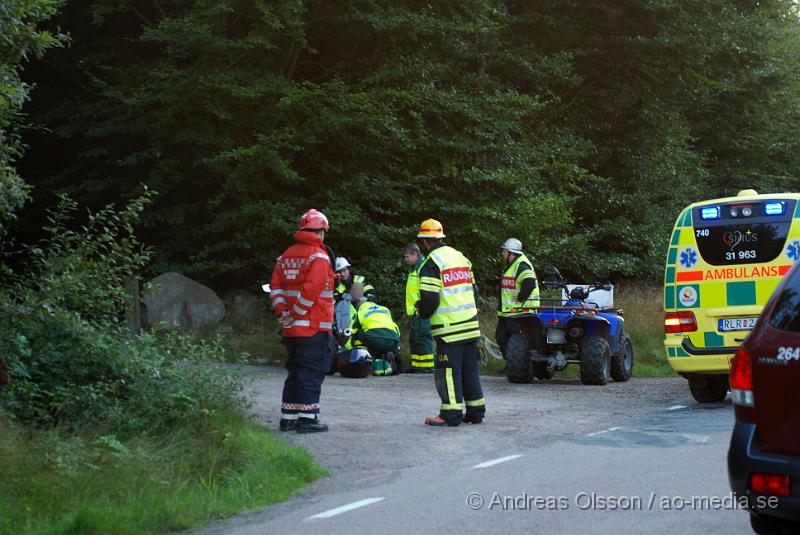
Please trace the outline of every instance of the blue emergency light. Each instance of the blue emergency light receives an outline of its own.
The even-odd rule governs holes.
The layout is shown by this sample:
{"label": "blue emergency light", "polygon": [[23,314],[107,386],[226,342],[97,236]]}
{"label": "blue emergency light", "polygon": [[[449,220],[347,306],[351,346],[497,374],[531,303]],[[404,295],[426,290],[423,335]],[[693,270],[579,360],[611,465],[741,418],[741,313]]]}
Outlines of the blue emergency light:
{"label": "blue emergency light", "polygon": [[720,215],[720,211],[719,207],[706,207],[701,209],[701,218],[704,220],[719,219]]}
{"label": "blue emergency light", "polygon": [[769,216],[776,215],[784,215],[786,208],[785,202],[771,202],[765,204],[765,214]]}

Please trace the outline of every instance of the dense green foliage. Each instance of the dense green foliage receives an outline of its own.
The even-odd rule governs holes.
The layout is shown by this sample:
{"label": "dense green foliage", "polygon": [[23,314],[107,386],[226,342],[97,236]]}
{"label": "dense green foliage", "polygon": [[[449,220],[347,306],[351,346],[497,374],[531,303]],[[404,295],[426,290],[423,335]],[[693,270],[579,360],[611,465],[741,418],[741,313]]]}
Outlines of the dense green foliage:
{"label": "dense green foliage", "polygon": [[58,37],[38,28],[39,24],[54,15],[59,0],[10,0],[0,3],[0,239],[3,239],[5,226],[27,198],[26,187],[13,166],[22,153],[22,144],[19,132],[22,106],[28,97],[30,86],[22,81],[19,76],[23,61],[32,56],[40,57],[46,49],[61,43]]}
{"label": "dense green foliage", "polygon": [[134,238],[133,227],[151,196],[147,194],[133,200],[125,209],[116,210],[109,206],[89,216],[87,224],[78,230],[68,229],[76,205],[66,197],[49,216],[48,237],[25,251],[30,260],[18,273],[6,269],[0,281],[0,354],[7,360],[11,383],[0,391],[0,404],[17,420],[38,425],[56,425],[78,429],[101,427],[122,435],[134,432],[160,433],[179,423],[202,428],[207,419],[221,412],[233,412],[239,405],[235,380],[209,364],[220,361],[222,350],[214,344],[196,343],[177,335],[158,337],[147,334],[130,340],[120,321],[126,307],[123,279],[140,270],[149,257]]}
{"label": "dense green foliage", "polygon": [[60,3],[52,0],[10,0],[0,2],[0,474],[0,532],[21,534],[84,533],[154,533],[198,527],[210,520],[289,497],[293,492],[324,473],[307,453],[272,437],[262,426],[248,421],[242,407],[241,381],[219,364],[223,353],[220,343],[198,342],[181,335],[146,334],[130,340],[120,322],[126,305],[123,279],[140,272],[150,258],[133,233],[151,193],[137,194],[120,210],[109,204],[87,215],[77,213],[77,204],[64,195],[45,216],[45,224],[34,246],[10,245],[8,226],[29,194],[14,167],[24,148],[25,121],[21,109],[30,88],[17,77],[26,59],[61,41],[38,27]]}
{"label": "dense green foliage", "polygon": [[800,23],[792,0],[681,2],[670,0],[616,0],[595,5],[576,1],[466,0],[421,1],[219,0],[74,0],[57,22],[72,32],[73,46],[53,53],[30,74],[39,87],[32,115],[56,134],[34,136],[25,175],[41,189],[67,190],[94,207],[127,195],[142,181],[163,194],[145,217],[144,239],[156,248],[154,271],[175,268],[220,287],[263,278],[288,240],[300,213],[313,205],[331,217],[330,244],[376,282],[383,294],[396,300],[402,281],[398,247],[411,240],[418,222],[432,215],[442,220],[452,242],[472,257],[482,283],[496,280],[498,244],[511,235],[521,238],[539,268],[550,263],[575,276],[652,277],[661,272],[666,238],[676,212],[689,201],[752,187],[767,191],[795,189],[800,157],[797,144]]}

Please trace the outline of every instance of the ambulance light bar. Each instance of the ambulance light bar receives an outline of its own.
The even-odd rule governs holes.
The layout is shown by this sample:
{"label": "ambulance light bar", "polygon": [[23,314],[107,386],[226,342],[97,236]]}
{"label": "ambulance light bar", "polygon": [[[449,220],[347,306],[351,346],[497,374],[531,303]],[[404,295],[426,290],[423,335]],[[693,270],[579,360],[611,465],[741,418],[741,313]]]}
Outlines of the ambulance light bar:
{"label": "ambulance light bar", "polygon": [[765,204],[765,214],[770,216],[775,215],[781,215],[785,214],[786,206],[785,202],[771,202]]}
{"label": "ambulance light bar", "polygon": [[708,207],[702,208],[701,213],[701,218],[704,220],[719,219],[720,215],[720,211],[719,207]]}

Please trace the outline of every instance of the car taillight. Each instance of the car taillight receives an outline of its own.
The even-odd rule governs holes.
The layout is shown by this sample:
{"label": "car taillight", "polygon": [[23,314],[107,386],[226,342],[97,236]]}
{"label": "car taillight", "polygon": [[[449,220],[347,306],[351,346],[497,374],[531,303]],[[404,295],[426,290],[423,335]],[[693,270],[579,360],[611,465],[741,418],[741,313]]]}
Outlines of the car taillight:
{"label": "car taillight", "polygon": [[732,399],[734,404],[750,407],[754,405],[753,401],[752,382],[752,373],[750,356],[744,347],[740,346],[730,364],[730,386],[732,394]]}
{"label": "car taillight", "polygon": [[697,331],[698,327],[694,313],[690,311],[681,311],[679,312],[668,312],[665,316],[664,323],[665,333],[669,334],[676,333]]}
{"label": "car taillight", "polygon": [[750,476],[750,489],[754,492],[768,495],[789,497],[791,493],[791,480],[789,475],[758,473],[752,473]]}

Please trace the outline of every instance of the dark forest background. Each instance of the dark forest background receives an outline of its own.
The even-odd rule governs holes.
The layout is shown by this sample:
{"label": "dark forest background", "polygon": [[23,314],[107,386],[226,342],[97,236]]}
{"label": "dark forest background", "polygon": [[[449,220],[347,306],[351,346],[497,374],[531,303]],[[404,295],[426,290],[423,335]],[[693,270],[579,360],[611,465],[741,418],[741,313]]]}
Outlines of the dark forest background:
{"label": "dark forest background", "polygon": [[606,1],[414,0],[76,0],[68,2],[24,2],[60,8],[44,27],[67,36],[60,47],[24,65],[20,78],[33,87],[15,131],[28,150],[11,154],[10,163],[30,188],[27,207],[18,213],[19,199],[1,201],[18,215],[5,240],[35,241],[46,210],[64,192],[92,211],[140,195],[144,185],[158,194],[143,213],[137,235],[154,250],[149,273],[177,270],[220,289],[254,285],[269,274],[274,258],[287,246],[300,214],[311,206],[326,212],[332,222],[328,242],[378,285],[383,294],[397,301],[405,277],[399,249],[413,238],[419,222],[430,216],[442,220],[451,243],[472,259],[481,282],[492,287],[500,269],[498,247],[509,236],[519,237],[538,268],[553,264],[574,277],[659,279],[671,224],[682,205],[752,187],[762,192],[797,190],[800,161],[797,132],[800,125],[800,26],[795,2],[631,0]]}

